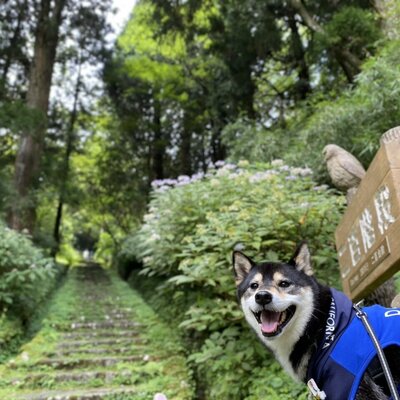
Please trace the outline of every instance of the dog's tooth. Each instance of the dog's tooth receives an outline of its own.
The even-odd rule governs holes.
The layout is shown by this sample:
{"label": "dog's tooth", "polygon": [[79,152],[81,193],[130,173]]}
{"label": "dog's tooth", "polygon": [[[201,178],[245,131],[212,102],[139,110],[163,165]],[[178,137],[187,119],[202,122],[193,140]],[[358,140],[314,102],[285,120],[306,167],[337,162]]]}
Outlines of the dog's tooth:
{"label": "dog's tooth", "polygon": [[286,317],[286,311],[284,311],[281,313],[280,322],[281,323],[283,323],[285,321]]}

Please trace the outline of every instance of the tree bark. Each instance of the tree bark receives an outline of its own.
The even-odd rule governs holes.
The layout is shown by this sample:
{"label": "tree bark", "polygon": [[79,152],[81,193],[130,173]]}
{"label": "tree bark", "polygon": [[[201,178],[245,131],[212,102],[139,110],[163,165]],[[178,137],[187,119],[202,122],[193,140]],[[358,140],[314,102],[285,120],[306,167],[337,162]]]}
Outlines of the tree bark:
{"label": "tree bark", "polygon": [[161,116],[161,105],[159,99],[154,99],[154,108],[153,125],[154,139],[152,147],[152,171],[153,179],[164,179],[164,168],[165,146],[165,141],[163,137],[162,131]]}
{"label": "tree bark", "polygon": [[292,49],[294,60],[294,64],[298,72],[299,81],[296,85],[296,89],[297,97],[302,100],[306,98],[311,91],[310,78],[308,66],[306,62],[305,56],[305,52],[301,38],[298,30],[297,23],[295,19],[295,13],[289,11],[288,16],[288,25],[291,31]]}
{"label": "tree bark", "polygon": [[221,138],[221,133],[222,129],[218,124],[218,122],[212,121],[211,122],[212,131],[211,140],[211,160],[214,164],[217,161],[225,160],[226,156],[226,148],[223,144]]}
{"label": "tree bark", "polygon": [[391,303],[396,295],[396,289],[394,276],[381,285],[365,298],[365,305],[379,304],[386,307],[391,307]]}
{"label": "tree bark", "polygon": [[251,77],[251,71],[250,74],[248,78],[248,84],[246,88],[246,92],[244,94],[244,108],[246,112],[249,119],[254,120],[257,118],[257,114],[254,107],[254,99],[255,91],[256,91],[254,83]]}
{"label": "tree bark", "polygon": [[26,102],[28,107],[38,114],[38,120],[30,132],[24,132],[21,138],[16,158],[14,177],[14,186],[17,198],[10,211],[8,220],[10,227],[19,231],[26,229],[32,234],[36,220],[36,205],[32,191],[37,182],[47,123],[47,116],[51,83],[57,48],[63,9],[67,0],[55,0],[54,4],[49,0],[41,0],[36,32],[35,37],[34,54],[31,67]]}
{"label": "tree bark", "polygon": [[238,108],[236,111],[238,115],[243,109],[247,116],[250,120],[254,120],[258,117],[254,107],[254,97],[256,89],[252,77],[252,71],[249,65],[245,67],[245,70],[238,73],[231,68],[232,74],[238,88],[238,93],[234,93],[235,100]]}
{"label": "tree bark", "polygon": [[183,126],[183,130],[181,134],[181,140],[179,152],[180,165],[180,169],[179,173],[185,175],[192,175],[192,162],[191,158],[192,146],[192,137],[191,124],[192,116],[190,111],[186,110],[184,111]]}

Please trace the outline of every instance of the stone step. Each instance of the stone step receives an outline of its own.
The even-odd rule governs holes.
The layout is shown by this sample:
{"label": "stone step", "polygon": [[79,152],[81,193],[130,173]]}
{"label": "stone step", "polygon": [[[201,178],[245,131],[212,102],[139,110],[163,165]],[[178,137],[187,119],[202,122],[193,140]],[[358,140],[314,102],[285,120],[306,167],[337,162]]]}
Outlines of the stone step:
{"label": "stone step", "polygon": [[121,312],[117,313],[111,312],[107,312],[107,310],[103,310],[103,316],[98,313],[90,315],[78,315],[71,319],[72,322],[77,321],[81,322],[104,321],[108,321],[113,320],[111,321],[126,320],[134,320],[135,316],[133,313],[129,313]]}
{"label": "stone step", "polygon": [[[118,307],[118,305],[113,303],[110,307],[103,307],[101,308],[102,312],[104,312],[108,314],[119,314],[123,313],[128,314],[134,314],[134,309],[130,307]],[[89,310],[89,311],[93,310],[93,313],[98,314],[99,312],[99,308],[97,302],[95,306],[95,307],[91,308],[89,303],[85,308],[85,312]],[[84,315],[82,311],[83,310],[77,310],[79,316]]]}
{"label": "stone step", "polygon": [[135,313],[133,309],[127,308],[116,308],[116,306],[114,303],[113,307],[107,308],[103,308],[99,309],[97,306],[95,309],[91,310],[86,309],[84,313],[81,310],[77,311],[75,318],[76,320],[80,320],[84,319],[87,320],[94,319],[98,319],[102,315],[106,315],[114,319],[123,319],[124,315],[128,319],[135,319]]}
{"label": "stone step", "polygon": [[126,347],[122,347],[119,345],[114,347],[98,348],[75,348],[68,350],[54,352],[45,354],[46,357],[52,357],[57,358],[68,357],[79,354],[93,354],[102,355],[125,354],[129,354],[140,351],[143,353],[145,346]]}
{"label": "stone step", "polygon": [[96,338],[129,338],[138,339],[139,332],[134,330],[126,331],[122,331],[118,330],[114,331],[110,330],[99,330],[95,331],[82,331],[76,332],[66,333],[62,335],[62,339],[73,339]]}
{"label": "stone step", "polygon": [[26,374],[22,377],[16,378],[11,380],[10,384],[19,388],[43,387],[50,388],[56,385],[65,385],[72,386],[78,384],[80,385],[85,384],[93,380],[99,381],[98,384],[102,384],[98,386],[104,386],[108,384],[112,384],[115,380],[122,386],[124,381],[129,383],[133,377],[131,371],[127,370],[122,370],[120,371],[76,371],[51,373],[47,372],[39,373]]}
{"label": "stone step", "polygon": [[129,339],[130,338],[118,338],[102,339],[98,338],[100,339],[78,340],[64,341],[59,343],[57,347],[60,349],[74,348],[83,347],[93,347],[105,345],[118,345],[116,344],[124,345],[128,345],[134,343],[144,343],[142,340],[133,338]]}
{"label": "stone step", "polygon": [[132,321],[125,321],[121,320],[119,321],[115,321],[109,320],[111,321],[104,321],[82,322],[78,322],[58,324],[54,324],[51,326],[61,332],[66,332],[82,330],[87,330],[110,329],[118,329],[135,328],[142,327],[145,325]]}
{"label": "stone step", "polygon": [[74,369],[78,368],[99,367],[107,367],[112,366],[119,363],[132,362],[137,362],[139,361],[146,362],[150,360],[150,355],[140,354],[142,355],[119,356],[109,357],[80,358],[65,359],[61,358],[48,358],[40,360],[34,363],[34,367],[43,366],[50,367],[53,369]]}
{"label": "stone step", "polygon": [[[119,296],[112,293],[109,293],[106,289],[104,292],[98,293],[92,293],[97,289],[91,289],[89,293],[81,293],[80,297],[83,299],[88,300],[94,302],[98,301],[102,302],[101,301],[106,298],[109,299],[121,300]],[[111,282],[110,285],[109,285],[102,283],[100,287],[102,288],[100,289],[106,288],[111,286]]]}
{"label": "stone step", "polygon": [[109,320],[111,321],[106,321],[84,322],[79,322],[73,323],[69,326],[72,330],[85,329],[115,329],[141,327],[144,325],[142,324],[131,321],[115,321]]}
{"label": "stone step", "polygon": [[[82,303],[88,304],[85,307],[85,311],[90,312],[95,312],[99,310],[107,310],[112,309],[118,307],[118,305],[119,301],[114,299],[110,300],[108,296],[103,296],[102,300],[100,301],[95,301],[80,296],[76,298]],[[81,312],[82,308],[81,306],[80,308],[76,310],[77,313]]]}
{"label": "stone step", "polygon": [[33,392],[16,397],[16,400],[100,400],[110,396],[114,396],[113,398],[122,400],[123,398],[132,400],[132,396],[138,391],[133,387],[127,387],[125,388],[102,388],[74,390],[55,390],[43,391],[35,393]]}
{"label": "stone step", "polygon": [[132,312],[110,312],[106,310],[101,310],[101,314],[98,309],[95,311],[84,314],[79,313],[72,315],[66,320],[67,324],[65,323],[61,324],[64,326],[69,324],[67,323],[96,322],[113,321],[118,322],[121,320],[131,321],[135,322],[136,314]]}

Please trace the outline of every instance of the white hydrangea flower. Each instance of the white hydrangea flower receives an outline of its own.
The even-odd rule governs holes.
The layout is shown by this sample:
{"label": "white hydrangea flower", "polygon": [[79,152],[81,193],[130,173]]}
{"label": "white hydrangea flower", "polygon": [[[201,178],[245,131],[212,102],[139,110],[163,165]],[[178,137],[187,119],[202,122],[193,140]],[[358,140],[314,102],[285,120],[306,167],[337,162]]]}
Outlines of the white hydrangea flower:
{"label": "white hydrangea flower", "polygon": [[282,159],[275,159],[271,161],[271,165],[275,167],[278,167],[283,166],[284,163]]}

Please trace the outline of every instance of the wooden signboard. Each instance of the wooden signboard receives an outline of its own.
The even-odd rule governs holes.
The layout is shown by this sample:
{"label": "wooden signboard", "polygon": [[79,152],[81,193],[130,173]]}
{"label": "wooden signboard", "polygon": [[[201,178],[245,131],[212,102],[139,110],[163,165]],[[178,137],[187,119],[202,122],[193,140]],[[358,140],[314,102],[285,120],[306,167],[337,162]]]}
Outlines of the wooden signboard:
{"label": "wooden signboard", "polygon": [[372,162],[351,203],[348,207],[335,233],[336,243],[339,258],[340,270],[344,290],[349,297],[356,301],[361,299],[371,292],[400,269],[400,128],[395,128],[382,135],[381,146]]}

